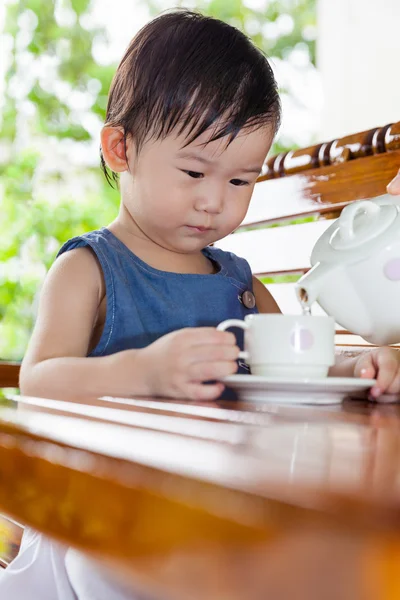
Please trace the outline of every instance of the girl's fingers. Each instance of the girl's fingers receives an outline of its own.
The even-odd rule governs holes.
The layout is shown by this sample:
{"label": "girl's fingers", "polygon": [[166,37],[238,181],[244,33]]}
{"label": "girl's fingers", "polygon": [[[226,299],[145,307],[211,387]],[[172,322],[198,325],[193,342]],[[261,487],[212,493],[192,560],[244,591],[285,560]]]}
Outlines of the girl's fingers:
{"label": "girl's fingers", "polygon": [[213,380],[219,380],[225,377],[233,374],[237,372],[237,363],[233,360],[228,361],[221,361],[205,362],[193,363],[188,370],[188,378],[192,381],[200,381],[198,382]]}
{"label": "girl's fingers", "polygon": [[368,378],[374,378],[377,370],[374,364],[371,353],[368,352],[361,356],[358,360],[355,367],[354,374],[355,377]]}
{"label": "girl's fingers", "polygon": [[188,384],[188,398],[192,400],[203,401],[211,401],[217,399],[222,393],[225,387],[221,382],[214,384]]}
{"label": "girl's fingers", "polygon": [[220,331],[211,327],[202,327],[198,328],[188,328],[182,331],[184,335],[192,346],[199,345],[235,345],[236,341],[235,334],[229,331]]}
{"label": "girl's fingers", "polygon": [[188,358],[191,363],[208,362],[210,363],[218,361],[234,361],[238,359],[240,350],[238,346],[234,345],[204,345],[202,346],[196,346],[193,350]]}
{"label": "girl's fingers", "polygon": [[400,370],[398,369],[389,387],[387,388],[386,393],[389,394],[396,394],[396,395],[400,394]]}
{"label": "girl's fingers", "polygon": [[371,391],[371,395],[375,398],[379,397],[382,394],[387,392],[392,384],[397,374],[399,367],[399,363],[396,356],[390,351],[382,349],[376,353],[375,358],[378,369],[377,378],[377,383]]}

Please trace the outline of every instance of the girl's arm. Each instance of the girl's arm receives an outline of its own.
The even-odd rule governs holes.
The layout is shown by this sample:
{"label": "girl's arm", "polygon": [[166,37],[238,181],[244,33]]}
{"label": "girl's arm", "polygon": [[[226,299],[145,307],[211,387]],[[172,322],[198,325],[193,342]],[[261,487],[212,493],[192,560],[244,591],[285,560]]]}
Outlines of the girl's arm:
{"label": "girl's arm", "polygon": [[253,276],[253,292],[256,299],[256,303],[259,313],[282,313],[279,307],[271,294],[260,280]]}
{"label": "girl's arm", "polygon": [[[93,332],[104,291],[101,269],[93,253],[88,248],[79,248],[60,256],[51,269],[45,282],[41,297],[37,322],[21,369],[20,386],[21,392],[25,395],[72,400],[80,400],[103,395],[120,396],[138,395],[143,396],[176,397],[197,400],[214,400],[220,395],[224,387],[220,380],[236,372],[239,351],[233,333],[217,331],[214,327],[191,328],[183,329],[167,334],[143,349],[129,349],[105,357],[87,357]],[[214,384],[203,383],[215,380]]]}
{"label": "girl's arm", "polygon": [[[56,398],[67,397],[78,397],[111,393],[116,394],[128,394],[136,371],[141,369],[136,364],[135,351],[127,351],[105,357],[87,358],[87,354],[104,288],[101,269],[96,258],[89,248],[78,248],[60,256],[52,266],[43,286],[36,325],[21,367],[20,384],[21,392],[26,395]],[[135,393],[145,393],[145,384],[141,390],[140,383],[144,378],[136,377]]]}

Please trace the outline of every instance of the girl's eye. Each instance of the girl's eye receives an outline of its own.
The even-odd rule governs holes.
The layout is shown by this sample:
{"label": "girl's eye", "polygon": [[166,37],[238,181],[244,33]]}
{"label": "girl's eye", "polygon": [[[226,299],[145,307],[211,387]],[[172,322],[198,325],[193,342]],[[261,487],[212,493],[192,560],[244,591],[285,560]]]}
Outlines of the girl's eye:
{"label": "girl's eye", "polygon": [[230,181],[230,183],[236,186],[242,186],[249,185],[249,182],[242,180],[238,179],[234,179]]}
{"label": "girl's eye", "polygon": [[199,179],[204,177],[204,174],[202,173],[193,171],[189,171],[185,170],[184,172],[188,174],[191,177],[195,179]]}

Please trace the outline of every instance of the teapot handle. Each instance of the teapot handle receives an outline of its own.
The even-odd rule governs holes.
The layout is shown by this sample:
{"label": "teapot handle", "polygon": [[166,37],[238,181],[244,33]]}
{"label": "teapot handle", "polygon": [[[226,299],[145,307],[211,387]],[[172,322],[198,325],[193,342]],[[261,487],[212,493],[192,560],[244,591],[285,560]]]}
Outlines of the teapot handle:
{"label": "teapot handle", "polygon": [[345,207],[342,212],[339,218],[340,235],[343,240],[349,241],[353,239],[355,235],[354,230],[354,220],[357,215],[362,212],[371,220],[380,212],[380,206],[371,201],[359,201]]}

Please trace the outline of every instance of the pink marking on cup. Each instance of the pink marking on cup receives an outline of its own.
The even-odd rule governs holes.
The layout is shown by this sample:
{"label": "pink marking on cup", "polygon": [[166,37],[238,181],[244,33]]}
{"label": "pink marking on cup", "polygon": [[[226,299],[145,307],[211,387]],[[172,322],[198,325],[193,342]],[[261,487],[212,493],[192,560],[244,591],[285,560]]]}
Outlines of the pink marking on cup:
{"label": "pink marking on cup", "polygon": [[392,281],[399,281],[400,279],[400,258],[394,258],[390,260],[384,265],[384,273],[387,279],[391,280]]}
{"label": "pink marking on cup", "polygon": [[295,352],[303,352],[311,349],[314,343],[314,337],[311,331],[307,329],[303,328],[297,328],[292,331],[290,338],[290,343]]}

